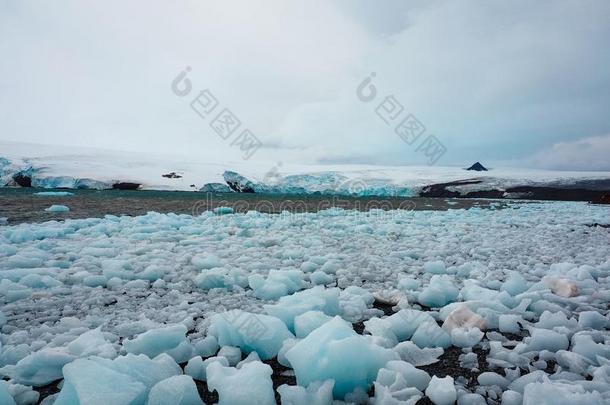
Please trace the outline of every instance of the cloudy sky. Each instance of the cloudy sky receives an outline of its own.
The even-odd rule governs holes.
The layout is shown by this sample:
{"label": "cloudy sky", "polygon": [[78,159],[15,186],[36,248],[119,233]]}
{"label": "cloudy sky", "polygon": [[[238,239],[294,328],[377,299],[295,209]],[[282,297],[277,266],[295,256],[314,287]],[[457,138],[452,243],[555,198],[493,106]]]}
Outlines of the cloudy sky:
{"label": "cloudy sky", "polygon": [[[218,161],[241,159],[242,152],[231,142],[247,127],[263,144],[252,158],[286,162],[421,164],[426,158],[416,146],[432,133],[447,149],[438,164],[463,166],[477,160],[488,164],[570,169],[610,169],[610,2],[605,0],[541,1],[375,1],[355,0],[319,1],[124,1],[59,0],[55,1],[0,0],[0,140],[85,146],[191,156]],[[394,133],[394,127],[407,114],[413,114],[427,129],[411,146]],[[223,140],[209,125],[223,108],[229,108],[242,124],[234,134]],[[206,89],[219,101],[216,109],[202,118],[191,109],[190,102]],[[375,110],[389,96],[403,107],[401,115],[385,124]],[[364,103],[357,95],[357,86],[374,71],[375,99]],[[171,83],[188,66],[191,92],[182,97],[173,93]]]}

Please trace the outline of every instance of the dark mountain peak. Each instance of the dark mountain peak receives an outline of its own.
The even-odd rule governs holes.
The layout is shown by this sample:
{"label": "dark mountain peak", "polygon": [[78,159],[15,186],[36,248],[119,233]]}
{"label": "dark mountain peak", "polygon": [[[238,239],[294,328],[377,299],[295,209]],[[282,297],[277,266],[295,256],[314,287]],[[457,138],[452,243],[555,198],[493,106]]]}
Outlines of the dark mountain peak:
{"label": "dark mountain peak", "polygon": [[465,170],[482,171],[488,171],[488,169],[483,166],[480,162],[477,162]]}

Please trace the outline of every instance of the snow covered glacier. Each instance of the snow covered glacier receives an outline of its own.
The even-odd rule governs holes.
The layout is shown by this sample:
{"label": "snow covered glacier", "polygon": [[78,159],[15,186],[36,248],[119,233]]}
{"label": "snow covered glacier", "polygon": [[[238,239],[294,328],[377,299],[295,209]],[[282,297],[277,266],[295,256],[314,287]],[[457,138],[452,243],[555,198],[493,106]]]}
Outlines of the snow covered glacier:
{"label": "snow covered glacier", "polygon": [[84,148],[19,144],[0,142],[0,186],[23,184],[45,188],[74,188],[107,189],[119,184],[129,185],[143,189],[224,192],[229,191],[292,194],[309,194],[313,193],[370,196],[416,196],[422,189],[433,184],[472,180],[477,183],[454,185],[449,188],[462,194],[480,190],[504,190],[510,187],[519,186],[553,185],[568,186],[584,180],[610,179],[610,172],[570,172],[504,168],[493,168],[488,172],[467,171],[459,167],[435,167],[352,165],[326,165],[282,164],[275,162],[249,162],[241,161],[220,163],[206,159],[146,155]]}
{"label": "snow covered glacier", "polygon": [[583,203],[508,203],[505,208],[437,211],[347,211],[335,208],[320,212],[279,215],[252,212],[240,214],[206,212],[199,216],[151,213],[137,217],[106,217],[0,227],[0,376],[0,404],[33,404],[45,397],[45,404],[198,404],[217,400],[222,404],[276,403],[311,404],[351,403],[412,404],[426,397],[436,404],[466,403],[541,404],[601,404],[610,402],[610,261],[608,224],[610,209]]}

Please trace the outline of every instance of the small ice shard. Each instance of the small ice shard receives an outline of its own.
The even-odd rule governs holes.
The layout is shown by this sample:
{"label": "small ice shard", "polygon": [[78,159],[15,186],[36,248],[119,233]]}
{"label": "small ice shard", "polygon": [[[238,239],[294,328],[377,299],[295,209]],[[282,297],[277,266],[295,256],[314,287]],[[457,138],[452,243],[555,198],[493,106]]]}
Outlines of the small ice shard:
{"label": "small ice shard", "polygon": [[198,270],[205,270],[223,266],[222,263],[218,256],[211,254],[203,253],[205,254],[199,254],[192,257],[191,262]]}
{"label": "small ice shard", "polygon": [[294,337],[280,319],[272,316],[251,313],[239,310],[233,310],[219,314],[215,314],[212,318],[208,332],[211,336],[215,336],[221,346],[236,346],[246,353],[253,351],[257,352],[261,359],[266,360],[276,356],[282,346],[283,340]]}
{"label": "small ice shard", "polygon": [[64,205],[55,205],[55,204],[45,209],[46,212],[59,213],[63,213],[68,212],[70,211],[69,207],[68,207]]}
{"label": "small ice shard", "polygon": [[131,340],[127,340],[123,342],[123,346],[128,353],[139,354],[144,354],[151,358],[168,351],[177,347],[182,343],[186,341],[186,337],[187,327],[181,324],[176,324],[162,328],[150,330],[137,336],[137,337]]}
{"label": "small ice shard", "polygon": [[277,390],[281,397],[281,403],[289,405],[327,405],[333,403],[333,397],[332,393],[334,384],[334,380],[327,380],[323,381],[317,381],[312,383],[306,387],[296,386],[292,386],[285,384],[280,386]]}
{"label": "small ice shard", "polygon": [[271,379],[272,371],[271,367],[261,362],[254,361],[243,365],[240,369],[229,367],[225,367],[216,362],[209,365],[207,369],[208,389],[217,391],[219,395],[219,405],[248,405],[252,404],[261,405],[276,405],[272,381]]}
{"label": "small ice shard", "polygon": [[425,392],[426,394],[435,405],[450,405],[454,404],[457,398],[457,392],[455,387],[453,378],[450,375],[443,378],[440,378],[433,376]]}
{"label": "small ice shard", "polygon": [[176,405],[204,405],[198,392],[196,384],[190,376],[186,375],[177,375],[161,381],[154,385],[148,396],[147,405],[165,405],[169,404]]}
{"label": "small ice shard", "polygon": [[[366,391],[375,378],[379,369],[389,361],[398,357],[395,353],[371,343],[364,337],[357,334],[347,322],[337,316],[309,334],[286,353],[286,357],[295,371],[298,384],[302,386],[307,386],[313,382],[331,379],[335,381],[333,392],[334,398],[341,398],[358,388]],[[344,367],[347,363],[351,367]]]}

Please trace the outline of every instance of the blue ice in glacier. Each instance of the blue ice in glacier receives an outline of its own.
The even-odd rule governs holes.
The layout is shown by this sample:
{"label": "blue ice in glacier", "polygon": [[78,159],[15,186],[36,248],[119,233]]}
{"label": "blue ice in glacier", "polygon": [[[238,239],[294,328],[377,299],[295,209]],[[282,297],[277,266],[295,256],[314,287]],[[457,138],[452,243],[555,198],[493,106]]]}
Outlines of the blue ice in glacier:
{"label": "blue ice in glacier", "polygon": [[38,192],[34,193],[34,195],[43,196],[52,196],[56,197],[63,196],[69,196],[74,195],[74,193],[65,191],[49,191],[45,192]]}
{"label": "blue ice in glacier", "polygon": [[68,207],[64,205],[58,205],[54,204],[56,205],[51,205],[51,206],[45,209],[45,211],[55,213],[61,213],[68,212],[70,211],[69,207]]}
{"label": "blue ice in glacier", "polygon": [[249,285],[254,291],[255,296],[262,299],[271,300],[277,299],[281,297],[295,292],[305,287],[305,283],[303,279],[304,274],[298,270],[270,270],[266,278],[259,274],[254,274],[248,277]]}
{"label": "blue ice in glacier", "polygon": [[258,361],[254,361],[245,364],[239,369],[231,367],[226,367],[216,362],[209,365],[207,369],[208,390],[217,390],[219,397],[218,405],[248,405],[252,404],[261,405],[276,405],[271,375],[272,375],[272,370],[270,366]]}
{"label": "blue ice in glacier", "polygon": [[291,331],[294,331],[294,321],[295,317],[309,311],[316,310],[320,311],[330,316],[334,316],[340,313],[339,299],[340,291],[338,288],[326,288],[322,286],[317,286],[312,288],[302,291],[280,298],[277,304],[264,306],[267,313],[280,319],[286,324]]}
{"label": "blue ice in glacier", "polygon": [[176,375],[168,378],[157,383],[150,391],[146,405],[165,405],[169,404],[176,405],[205,405],[201,399],[195,383],[191,377],[187,375]]}
{"label": "blue ice in glacier", "polygon": [[133,339],[124,341],[123,346],[128,353],[139,354],[144,354],[152,358],[162,353],[167,352],[178,347],[182,343],[186,341],[186,337],[187,327],[181,324],[177,324],[161,328],[153,329],[139,335]]}
{"label": "blue ice in glacier", "polygon": [[342,399],[347,394],[358,388],[366,391],[375,379],[377,373],[388,361],[398,359],[397,355],[392,351],[373,344],[365,337],[357,334],[348,323],[338,316],[312,332],[305,338],[300,341],[285,354],[295,372],[299,386],[307,386],[315,381],[320,381],[331,379],[335,381],[333,394],[336,399]]}
{"label": "blue ice in glacier", "polygon": [[281,320],[272,316],[251,313],[239,310],[233,310],[224,313],[216,314],[212,317],[211,323],[208,330],[208,334],[217,338],[218,342],[221,346],[235,346],[247,353],[256,351],[262,360],[266,360],[276,356],[282,346],[283,340],[294,337]]}

